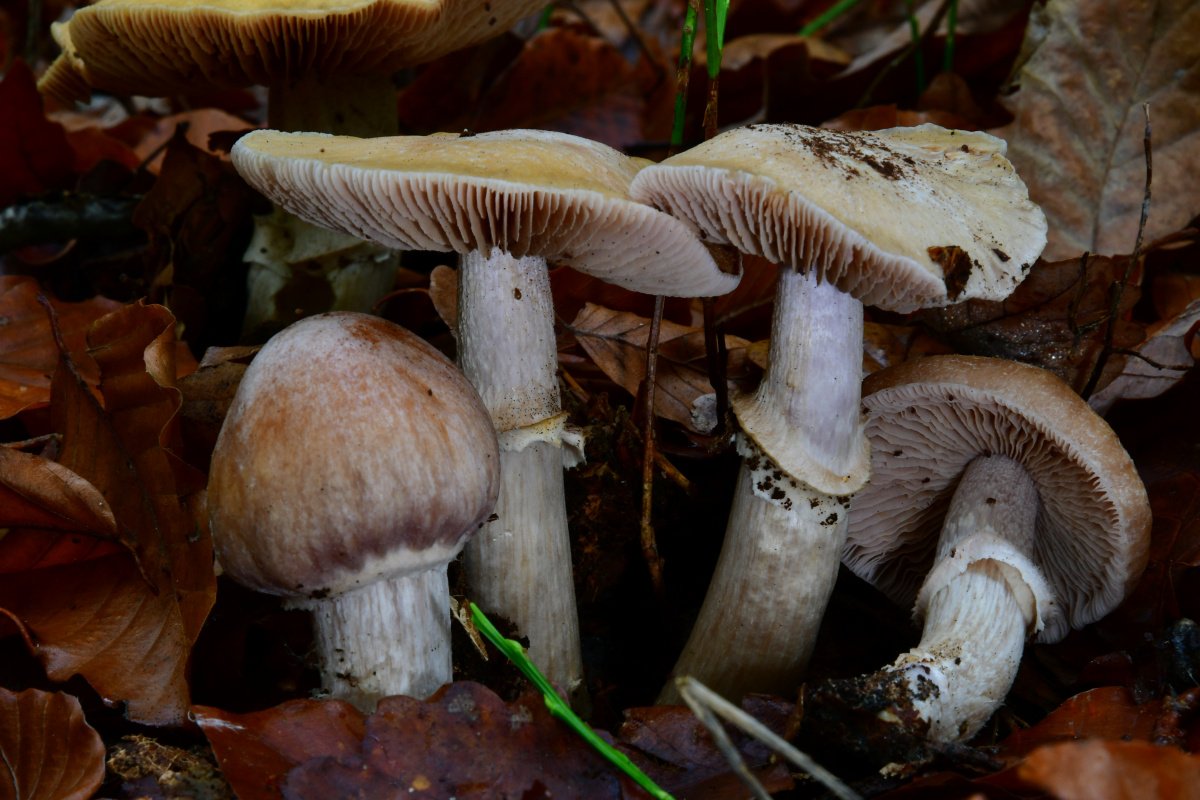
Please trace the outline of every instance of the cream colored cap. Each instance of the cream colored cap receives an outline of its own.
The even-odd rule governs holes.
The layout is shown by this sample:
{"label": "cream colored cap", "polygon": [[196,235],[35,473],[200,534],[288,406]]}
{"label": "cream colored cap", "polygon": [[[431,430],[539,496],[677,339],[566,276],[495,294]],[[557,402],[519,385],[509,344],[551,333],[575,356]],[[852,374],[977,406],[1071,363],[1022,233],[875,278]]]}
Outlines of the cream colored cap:
{"label": "cream colored cap", "polygon": [[736,286],[739,276],[722,272],[702,242],[679,220],[628,198],[628,185],[644,162],[630,158],[600,143],[566,134],[526,129],[470,135],[440,134],[424,137],[390,137],[367,139],[311,133],[252,132],[239,140],[232,153],[235,166],[245,179],[278,205],[310,222],[401,249],[488,253],[497,248],[516,256],[543,256],[634,291],[675,296],[722,295]]}
{"label": "cream colored cap", "polygon": [[931,566],[945,513],[962,472],[973,459],[984,454],[1004,455],[1022,464],[1037,487],[1040,498],[1033,560],[1053,590],[1054,600],[1038,610],[1045,626],[1037,639],[1050,642],[1109,613],[1124,598],[1142,572],[1147,560],[1151,514],[1144,486],[1116,434],[1066,384],[1045,370],[1006,360],[964,356],[932,356],[907,362],[870,375],[863,386],[871,453],[871,482],[852,499],[843,563],[901,605],[911,606]]}
{"label": "cream colored cap", "polygon": [[631,188],[633,196],[694,224],[704,237],[800,270],[815,270],[819,276],[870,305],[901,312],[977,298],[1002,299],[1020,282],[1045,245],[1047,228],[1044,216],[1005,157],[1006,142],[988,134],[950,130],[931,124],[869,132],[843,132],[790,124],[763,124],[734,129],[640,172]]}
{"label": "cream colored cap", "polygon": [[388,74],[496,36],[544,4],[537,0],[224,0],[101,0],[76,12],[68,24],[73,49],[68,58],[91,86],[122,94],[168,94],[195,87],[263,85],[308,76]]}

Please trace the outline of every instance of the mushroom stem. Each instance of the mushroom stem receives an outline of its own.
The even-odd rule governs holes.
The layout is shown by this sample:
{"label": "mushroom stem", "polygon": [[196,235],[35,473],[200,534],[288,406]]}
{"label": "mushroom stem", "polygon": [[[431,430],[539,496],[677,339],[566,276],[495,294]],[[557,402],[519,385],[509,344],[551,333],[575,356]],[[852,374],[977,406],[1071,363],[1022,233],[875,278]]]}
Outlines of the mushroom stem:
{"label": "mushroom stem", "polygon": [[[255,229],[243,259],[249,264],[247,279],[247,306],[243,323],[243,334],[279,328],[295,320],[298,309],[303,314],[329,310],[367,311],[393,287],[399,260],[397,253],[377,244],[315,226],[277,208],[269,215],[255,217]],[[326,78],[307,74],[299,79],[278,81],[269,88],[268,124],[275,129],[289,131],[312,131],[366,137],[395,135],[398,130],[395,88],[389,76],[337,76]]]}
{"label": "mushroom stem", "polygon": [[1026,638],[1036,627],[1039,606],[1049,602],[1050,591],[1032,560],[1039,500],[1034,482],[1020,464],[1004,456],[980,456],[968,465],[954,494],[939,539],[935,564],[919,592],[915,614],[925,619],[921,642],[884,670],[903,674],[913,697],[915,711],[929,723],[928,739],[937,742],[965,741],[977,732],[1003,701],[1016,676]]}
{"label": "mushroom stem", "polygon": [[[691,675],[719,693],[735,700],[749,691],[789,694],[797,687],[812,650],[836,576],[847,528],[846,513],[852,484],[845,494],[830,494],[809,484],[805,478],[828,485],[826,480],[786,472],[744,433],[738,445],[744,456],[722,550],[700,614],[673,674]],[[739,417],[775,415],[806,447],[806,459],[824,474],[848,474],[861,447],[860,398],[862,346],[862,303],[810,274],[781,269],[773,319],[769,366],[753,402],[739,407]],[[680,701],[673,681],[668,681],[658,700],[663,703]]]}
{"label": "mushroom stem", "polygon": [[334,696],[348,701],[369,713],[381,697],[402,694],[424,699],[452,679],[449,590],[445,565],[428,570],[374,582],[352,591],[320,600],[307,600],[294,604],[311,610],[314,621],[314,636],[324,688]]}
{"label": "mushroom stem", "polygon": [[465,571],[476,601],[483,609],[508,617],[529,640],[529,656],[554,683],[570,695],[582,688],[582,663],[563,483],[562,411],[558,383],[553,304],[545,260],[537,257],[516,258],[497,249],[489,255],[470,253],[461,258],[459,281],[459,363],[491,414],[499,436],[501,451],[500,490],[494,516],[464,548]]}

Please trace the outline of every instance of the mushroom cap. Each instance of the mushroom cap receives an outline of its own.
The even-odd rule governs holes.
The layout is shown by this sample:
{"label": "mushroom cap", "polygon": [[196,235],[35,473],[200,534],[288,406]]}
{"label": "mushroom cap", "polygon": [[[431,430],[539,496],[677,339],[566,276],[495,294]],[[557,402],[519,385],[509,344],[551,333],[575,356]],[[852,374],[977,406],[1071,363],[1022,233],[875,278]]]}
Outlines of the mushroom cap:
{"label": "mushroom cap", "polygon": [[82,61],[82,71],[90,85],[117,93],[166,94],[198,86],[229,87],[273,83],[312,74],[388,74],[495,36],[543,4],[532,0],[494,0],[489,4],[472,0],[103,0],[77,11],[69,23],[72,51],[66,56]]}
{"label": "mushroom cap", "polygon": [[644,161],[632,159],[600,143],[567,134],[532,130],[510,130],[472,135],[442,134],[364,139],[323,134],[256,131],[241,138],[233,149],[233,162],[242,176],[272,201],[301,218],[394,248],[486,253],[499,249],[517,257],[540,256],[563,263],[609,282],[635,291],[674,296],[722,295],[736,286],[740,276],[722,272],[704,244],[679,220],[628,198],[629,185]]}
{"label": "mushroom cap", "polygon": [[1003,299],[1018,285],[1045,245],[1048,225],[1006,156],[1006,142],[986,133],[949,130],[932,124],[867,132],[834,131],[793,124],[760,124],[734,129],[640,172],[632,185],[632,196],[695,224],[706,238],[802,271],[810,270],[868,305],[903,312],[976,298]]}
{"label": "mushroom cap", "polygon": [[864,403],[872,454],[870,483],[852,499],[843,563],[901,605],[911,605],[931,568],[944,517],[963,470],[975,457],[986,454],[1003,455],[1022,464],[1036,486],[1040,500],[1032,558],[1053,591],[1054,599],[1038,610],[1044,624],[1038,641],[1056,642],[1072,627],[1080,627],[1102,617],[1122,601],[1140,575],[1147,561],[1151,514],[1145,490],[1131,460],[1113,431],[1074,391],[1050,372],[1016,362],[990,358],[949,355],[916,359],[872,374],[864,384]]}
{"label": "mushroom cap", "polygon": [[359,313],[337,312],[305,318],[276,335],[263,347],[245,372],[214,449],[208,487],[209,512],[217,554],[226,572],[246,586],[271,594],[320,597],[343,592],[373,581],[425,570],[450,561],[493,509],[498,491],[499,450],[490,416],[472,387],[448,359],[415,335],[386,320]]}

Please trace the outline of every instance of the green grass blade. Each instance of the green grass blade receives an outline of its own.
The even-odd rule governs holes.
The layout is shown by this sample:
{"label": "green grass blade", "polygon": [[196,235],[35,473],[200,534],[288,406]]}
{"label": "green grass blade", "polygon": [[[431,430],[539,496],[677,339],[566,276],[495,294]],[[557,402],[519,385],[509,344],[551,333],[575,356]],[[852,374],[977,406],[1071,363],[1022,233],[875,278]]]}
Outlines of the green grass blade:
{"label": "green grass blade", "polygon": [[476,628],[542,692],[545,704],[551,715],[561,720],[615,766],[658,800],[675,800],[672,796],[656,784],[624,754],[605,741],[575,714],[537,667],[529,659],[520,643],[503,637],[475,603],[470,604],[472,621]]}
{"label": "green grass blade", "polygon": [[802,36],[811,36],[854,7],[861,0],[839,0],[839,1],[802,27],[798,33]]}
{"label": "green grass blade", "polygon": [[682,147],[686,112],[688,83],[695,37],[697,17],[696,7],[689,2],[686,11],[681,35],[680,54],[677,69],[677,84],[671,140],[671,151],[675,151]]}

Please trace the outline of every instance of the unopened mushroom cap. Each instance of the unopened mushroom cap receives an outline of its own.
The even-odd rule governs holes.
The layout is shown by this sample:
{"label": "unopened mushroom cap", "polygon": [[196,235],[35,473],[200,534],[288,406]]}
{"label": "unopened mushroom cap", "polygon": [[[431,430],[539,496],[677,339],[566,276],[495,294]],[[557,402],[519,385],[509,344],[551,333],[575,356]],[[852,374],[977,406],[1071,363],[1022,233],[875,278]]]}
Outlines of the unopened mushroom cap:
{"label": "unopened mushroom cap", "polygon": [[500,33],[542,5],[531,0],[494,0],[490,4],[473,0],[102,0],[75,13],[69,23],[74,57],[81,59],[87,80],[96,87],[119,93],[170,93],[197,87],[269,84],[311,74],[388,74],[473,44]]}
{"label": "unopened mushroom cap", "polygon": [[705,237],[802,271],[811,271],[869,305],[904,312],[976,298],[1003,299],[1021,281],[1046,244],[1046,219],[1005,157],[1006,142],[988,134],[950,130],[931,124],[869,132],[842,132],[789,124],[763,124],[734,129],[642,171],[634,181],[633,195],[697,226]]}
{"label": "unopened mushroom cap", "polygon": [[677,296],[720,295],[733,289],[739,277],[721,271],[704,245],[679,220],[628,198],[629,184],[643,163],[599,143],[567,134],[529,130],[512,130],[466,136],[443,134],[365,139],[309,133],[251,132],[234,145],[233,160],[240,174],[275,203],[306,220],[400,249],[488,253],[497,248],[518,257],[543,256],[634,291]]}
{"label": "unopened mushroom cap", "polygon": [[492,510],[498,491],[498,447],[491,419],[475,391],[451,362],[417,336],[387,321],[364,314],[336,312],[303,319],[273,337],[256,356],[243,377],[215,446],[207,491],[216,552],[226,572],[242,584],[269,593],[292,596],[336,594],[379,579],[425,570],[449,562]]}
{"label": "unopened mushroom cap", "polygon": [[1033,558],[1056,598],[1039,612],[1045,626],[1038,640],[1057,641],[1072,627],[1081,627],[1107,614],[1123,599],[1146,566],[1151,516],[1145,489],[1129,457],[1111,428],[1075,392],[1050,372],[1011,361],[967,356],[933,356],[910,361],[871,375],[863,386],[872,456],[872,481],[853,498],[843,563],[901,605],[911,605],[931,566],[942,523],[960,475],[971,461],[982,454],[1003,455],[1022,464],[1036,486],[1040,498]]}

